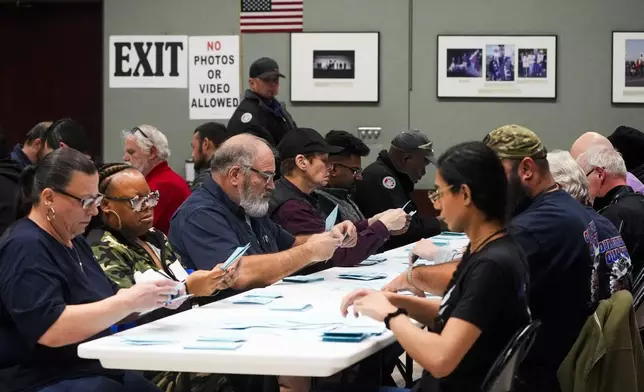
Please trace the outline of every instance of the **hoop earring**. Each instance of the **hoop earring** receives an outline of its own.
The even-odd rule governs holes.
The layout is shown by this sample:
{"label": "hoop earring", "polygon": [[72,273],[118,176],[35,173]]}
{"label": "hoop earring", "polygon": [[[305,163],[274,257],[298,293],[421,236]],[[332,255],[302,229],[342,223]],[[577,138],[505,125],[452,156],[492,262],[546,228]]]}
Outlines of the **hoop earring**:
{"label": "hoop earring", "polygon": [[46,219],[50,222],[52,222],[54,219],[55,221],[56,214],[55,210],[52,206],[48,207],[46,214]]}
{"label": "hoop earring", "polygon": [[115,215],[118,221],[118,225],[117,230],[121,230],[122,228],[122,224],[121,219],[118,213],[112,210],[106,212],[109,214],[111,214],[110,213]]}

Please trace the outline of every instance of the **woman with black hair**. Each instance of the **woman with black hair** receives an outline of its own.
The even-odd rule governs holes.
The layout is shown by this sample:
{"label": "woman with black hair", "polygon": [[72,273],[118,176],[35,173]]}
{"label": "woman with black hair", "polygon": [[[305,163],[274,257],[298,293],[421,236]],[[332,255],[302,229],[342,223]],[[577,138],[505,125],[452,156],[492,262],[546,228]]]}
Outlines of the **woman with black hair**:
{"label": "woman with black hair", "polygon": [[98,361],[79,358],[76,351],[79,343],[109,334],[110,327],[151,308],[163,306],[170,296],[178,294],[177,283],[169,280],[139,284],[127,289],[118,289],[105,275],[93,256],[89,245],[80,237],[103,198],[98,191],[98,176],[94,164],[80,152],[70,148],[62,148],[48,154],[36,165],[26,168],[20,179],[23,194],[32,206],[28,216],[10,227],[0,241],[0,391],[78,392],[83,391],[116,392],[135,391],[159,391],[156,387],[136,372],[105,370]]}
{"label": "woman with black hair", "polygon": [[[345,297],[341,306],[342,313],[346,316],[351,305],[355,315],[363,314],[379,321],[385,321],[407,353],[429,373],[420,382],[418,391],[456,391],[460,392],[479,391],[486,375],[496,359],[517,331],[529,323],[530,318],[525,295],[528,276],[527,262],[520,248],[505,231],[507,182],[504,168],[494,152],[481,142],[468,142],[451,147],[438,160],[435,189],[429,196],[442,219],[452,231],[465,232],[471,241],[441,300],[421,298],[386,292],[359,290]],[[432,328],[430,332],[421,330],[411,322],[412,318]]]}

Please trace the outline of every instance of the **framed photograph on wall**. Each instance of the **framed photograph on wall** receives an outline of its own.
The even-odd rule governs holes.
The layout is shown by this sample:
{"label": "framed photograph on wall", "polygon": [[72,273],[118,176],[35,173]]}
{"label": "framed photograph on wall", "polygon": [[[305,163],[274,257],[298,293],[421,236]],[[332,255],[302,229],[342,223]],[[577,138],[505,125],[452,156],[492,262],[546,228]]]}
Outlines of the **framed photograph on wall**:
{"label": "framed photograph on wall", "polygon": [[622,32],[614,31],[612,35],[612,103],[644,103],[644,32]]}
{"label": "framed photograph on wall", "polygon": [[522,99],[556,99],[557,35],[509,35],[493,36],[471,35],[438,35],[437,98],[499,98]]}
{"label": "framed photograph on wall", "polygon": [[342,32],[328,33],[292,33],[290,37],[290,84],[291,88],[290,95],[291,102],[350,102],[377,103],[379,99],[379,75],[380,71],[379,32]]}

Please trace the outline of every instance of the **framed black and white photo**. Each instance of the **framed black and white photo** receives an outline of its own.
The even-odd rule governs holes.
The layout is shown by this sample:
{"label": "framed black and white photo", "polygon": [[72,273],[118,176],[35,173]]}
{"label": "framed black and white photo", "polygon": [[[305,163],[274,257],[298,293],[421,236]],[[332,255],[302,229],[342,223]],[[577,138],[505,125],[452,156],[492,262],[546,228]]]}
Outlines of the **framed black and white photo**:
{"label": "framed black and white photo", "polygon": [[290,49],[291,62],[290,67],[290,82],[291,90],[290,97],[292,102],[352,102],[375,103],[379,101],[379,32],[337,32],[335,33],[292,33]]}
{"label": "framed black and white photo", "polygon": [[438,35],[437,98],[504,98],[527,99],[556,99],[556,87],[557,35],[509,35],[493,36],[471,35]]}
{"label": "framed black and white photo", "polygon": [[620,32],[614,31],[612,38],[612,103],[644,103],[644,32]]}

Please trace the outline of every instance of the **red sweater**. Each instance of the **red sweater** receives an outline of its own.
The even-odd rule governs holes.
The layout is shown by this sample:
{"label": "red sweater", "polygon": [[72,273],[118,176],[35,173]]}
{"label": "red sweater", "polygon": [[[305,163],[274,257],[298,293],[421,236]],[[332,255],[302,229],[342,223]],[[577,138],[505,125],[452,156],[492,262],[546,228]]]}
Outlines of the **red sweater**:
{"label": "red sweater", "polygon": [[169,231],[170,221],[175,212],[183,202],[190,194],[189,188],[185,180],[170,168],[168,164],[164,161],[156,166],[146,175],[146,179],[149,185],[151,190],[158,190],[160,195],[159,202],[154,210],[154,217],[153,226],[167,235]]}

